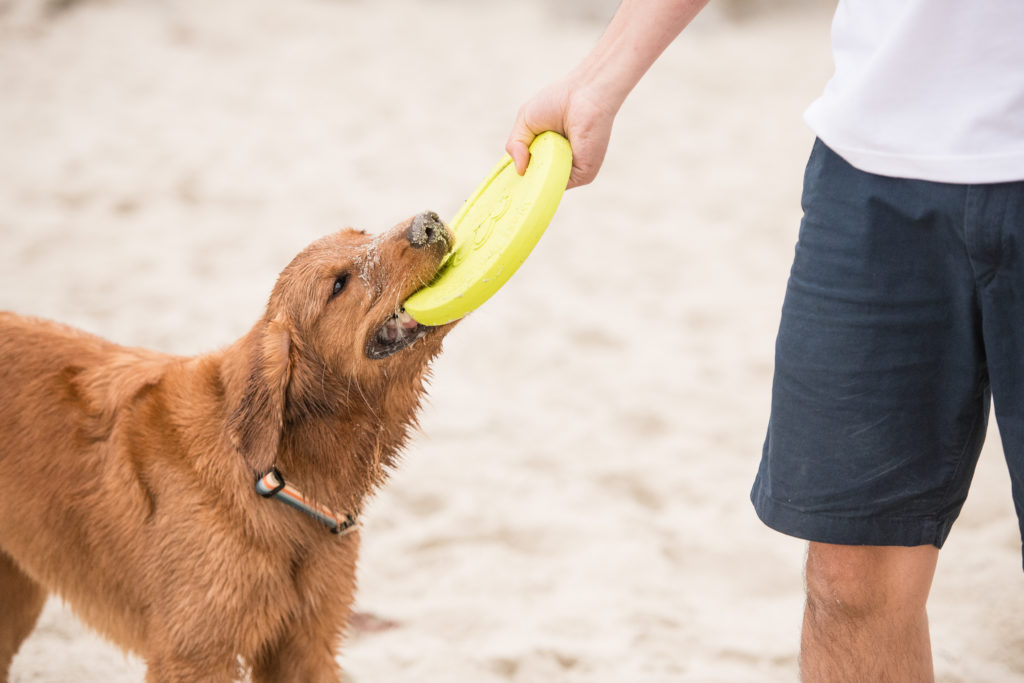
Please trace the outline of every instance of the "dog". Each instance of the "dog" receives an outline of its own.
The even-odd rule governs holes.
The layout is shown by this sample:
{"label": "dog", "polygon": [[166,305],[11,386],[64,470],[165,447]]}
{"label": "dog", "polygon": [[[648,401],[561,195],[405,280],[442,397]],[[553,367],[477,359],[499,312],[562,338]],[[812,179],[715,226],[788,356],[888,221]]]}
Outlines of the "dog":
{"label": "dog", "polygon": [[384,482],[414,426],[430,365],[452,325],[420,326],[405,313],[401,302],[434,277],[454,240],[438,216],[427,211],[375,237],[350,229],[325,237],[300,252],[280,274],[261,320],[242,338],[223,350],[191,358],[118,345],[57,323],[0,312],[0,680],[6,681],[11,660],[33,628],[48,594],[59,595],[87,625],[146,661],[148,683],[228,681],[249,675],[254,682],[336,682],[343,679],[337,657],[351,613],[359,542],[358,513],[366,498]]}

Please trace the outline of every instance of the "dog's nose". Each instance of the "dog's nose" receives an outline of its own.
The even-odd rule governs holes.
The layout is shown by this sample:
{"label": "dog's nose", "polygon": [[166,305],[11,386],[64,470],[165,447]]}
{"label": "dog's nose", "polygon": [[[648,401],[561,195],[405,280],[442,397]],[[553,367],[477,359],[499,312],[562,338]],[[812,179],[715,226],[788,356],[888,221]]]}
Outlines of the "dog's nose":
{"label": "dog's nose", "polygon": [[413,247],[421,248],[442,241],[447,242],[448,238],[447,230],[441,220],[435,212],[430,211],[417,214],[412,220],[407,232],[408,240]]}

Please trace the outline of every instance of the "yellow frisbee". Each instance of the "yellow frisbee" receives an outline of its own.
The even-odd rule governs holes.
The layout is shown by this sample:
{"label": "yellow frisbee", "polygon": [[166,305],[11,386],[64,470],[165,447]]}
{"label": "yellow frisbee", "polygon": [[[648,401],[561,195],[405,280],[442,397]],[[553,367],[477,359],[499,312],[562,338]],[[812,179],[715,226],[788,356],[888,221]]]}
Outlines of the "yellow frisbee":
{"label": "yellow frisbee", "polygon": [[526,259],[553,217],[567,184],[572,162],[571,149],[567,139],[553,132],[544,132],[535,138],[530,147],[531,158],[524,176],[517,175],[511,157],[506,155],[458,212],[449,225],[455,237],[454,247],[432,282],[409,297],[404,305],[406,312],[419,323],[432,326],[444,324],[460,318],[484,303],[505,283]]}

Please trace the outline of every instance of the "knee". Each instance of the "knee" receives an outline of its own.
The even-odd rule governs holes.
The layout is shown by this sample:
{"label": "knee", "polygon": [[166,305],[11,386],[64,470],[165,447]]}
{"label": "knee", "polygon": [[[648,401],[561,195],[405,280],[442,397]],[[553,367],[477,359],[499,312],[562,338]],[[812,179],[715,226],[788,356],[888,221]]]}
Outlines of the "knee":
{"label": "knee", "polygon": [[827,619],[860,620],[885,615],[891,616],[923,611],[927,600],[938,551],[932,546],[908,548],[865,546],[844,546],[812,543],[809,548],[806,567],[807,616]]}
{"label": "knee", "polygon": [[862,571],[859,553],[851,552],[845,546],[832,546],[816,547],[813,543],[808,552],[805,572],[807,611],[809,617],[854,618],[868,614],[881,607],[879,592],[873,591],[867,574]]}

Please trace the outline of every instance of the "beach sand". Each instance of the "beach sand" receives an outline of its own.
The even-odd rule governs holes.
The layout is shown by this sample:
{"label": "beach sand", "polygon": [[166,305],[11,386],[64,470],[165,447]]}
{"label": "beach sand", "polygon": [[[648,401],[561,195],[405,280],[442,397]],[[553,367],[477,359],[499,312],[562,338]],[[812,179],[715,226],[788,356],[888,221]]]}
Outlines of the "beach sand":
{"label": "beach sand", "polygon": [[[827,8],[752,15],[711,9],[666,52],[621,110],[604,170],[595,184],[569,192],[533,255],[503,290],[452,332],[438,361],[419,433],[392,479],[365,513],[358,608],[397,625],[353,634],[338,657],[356,682],[587,682],[595,683],[795,681],[801,607],[803,544],[761,526],[747,501],[767,420],[775,332],[798,223],[801,173],[813,139],[800,114],[830,76]],[[276,275],[297,251],[319,235],[350,225],[378,232],[425,208],[450,217],[498,159],[516,109],[537,88],[568,69],[594,43],[613,4],[449,1],[94,0],[48,16],[29,3],[6,2],[0,25],[0,309],[54,318],[126,344],[195,355],[241,337],[259,317]],[[966,507],[941,556],[930,607],[938,680],[1003,683],[1024,678],[1024,605],[1019,536],[997,434],[993,427]],[[141,682],[145,666],[92,634],[54,599],[13,665],[12,682]]]}

